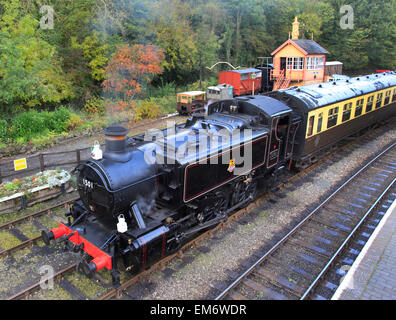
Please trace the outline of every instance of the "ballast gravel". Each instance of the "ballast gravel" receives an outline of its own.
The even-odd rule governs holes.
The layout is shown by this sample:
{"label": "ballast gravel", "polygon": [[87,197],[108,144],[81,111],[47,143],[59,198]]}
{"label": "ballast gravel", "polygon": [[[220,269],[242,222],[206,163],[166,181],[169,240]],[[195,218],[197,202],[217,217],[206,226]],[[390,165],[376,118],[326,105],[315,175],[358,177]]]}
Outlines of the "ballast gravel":
{"label": "ballast gravel", "polygon": [[[396,131],[394,123],[387,131],[379,136],[372,134],[365,143],[354,142],[342,153],[338,151],[334,153],[334,160],[325,160],[309,173],[307,177],[302,177],[293,182],[282,191],[283,197],[276,197],[276,201],[261,201],[262,203],[234,221],[228,222],[224,228],[216,231],[212,237],[201,240],[192,248],[185,251],[183,257],[173,259],[161,270],[154,271],[128,290],[128,297],[134,299],[162,299],[166,300],[181,299],[214,299],[216,292],[216,284],[227,283],[231,281],[227,274],[228,269],[239,272],[247,267],[246,259],[255,260],[254,254],[263,248],[269,248],[292,228],[297,224],[304,214],[313,209],[339,185],[361,167],[367,161],[386,146],[396,140]],[[376,131],[384,130],[380,128]]]}

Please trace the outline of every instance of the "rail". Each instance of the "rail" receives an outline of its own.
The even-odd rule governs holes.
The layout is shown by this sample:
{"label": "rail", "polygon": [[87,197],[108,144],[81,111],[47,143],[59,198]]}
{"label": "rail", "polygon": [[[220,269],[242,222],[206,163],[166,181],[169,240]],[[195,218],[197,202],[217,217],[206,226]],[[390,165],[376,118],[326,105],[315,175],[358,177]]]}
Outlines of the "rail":
{"label": "rail", "polygon": [[[232,293],[232,290],[237,289],[239,285],[243,283],[243,281],[250,281],[246,278],[251,274],[269,258],[290,240],[294,234],[298,232],[304,226],[326,205],[347,186],[348,186],[362,173],[366,170],[382,156],[388,152],[396,146],[396,143],[394,143],[385,149],[373,159],[371,160],[337,189],[309,214],[271,248],[246,270],[240,275],[218,295],[215,299],[220,300]],[[306,299],[311,293],[317,284],[323,277],[326,272],[355,233],[375,207],[392,185],[394,185],[396,179],[393,180],[377,198],[377,199],[363,215],[363,216],[346,238],[331,257],[308,287],[299,298],[301,299]]]}

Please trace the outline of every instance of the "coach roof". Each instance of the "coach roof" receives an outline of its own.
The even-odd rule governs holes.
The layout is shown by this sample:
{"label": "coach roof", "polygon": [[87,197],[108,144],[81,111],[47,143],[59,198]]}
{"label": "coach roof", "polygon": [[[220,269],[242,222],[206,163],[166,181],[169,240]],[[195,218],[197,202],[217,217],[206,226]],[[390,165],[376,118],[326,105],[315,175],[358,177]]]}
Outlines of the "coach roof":
{"label": "coach roof", "polygon": [[396,72],[393,71],[384,73],[361,76],[343,80],[331,81],[319,84],[315,84],[299,87],[292,87],[288,89],[279,90],[279,92],[295,97],[305,102],[308,109],[313,109],[353,98],[362,95],[391,87],[396,85]]}

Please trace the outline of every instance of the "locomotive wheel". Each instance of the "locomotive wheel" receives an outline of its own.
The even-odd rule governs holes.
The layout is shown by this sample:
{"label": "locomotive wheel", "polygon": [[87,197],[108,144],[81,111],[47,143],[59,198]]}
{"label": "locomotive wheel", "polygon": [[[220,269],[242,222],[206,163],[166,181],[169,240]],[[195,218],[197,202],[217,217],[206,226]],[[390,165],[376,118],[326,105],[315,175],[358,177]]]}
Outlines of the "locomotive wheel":
{"label": "locomotive wheel", "polygon": [[210,197],[206,199],[206,203],[204,207],[202,208],[201,212],[197,214],[197,219],[200,223],[208,221],[216,217],[217,216],[221,215],[228,209],[229,201],[229,200],[225,192],[221,191],[217,191],[216,193],[212,193]]}
{"label": "locomotive wheel", "polygon": [[253,181],[246,183],[244,181],[240,181],[235,185],[234,192],[232,195],[231,201],[231,205],[233,206],[237,204],[245,201],[250,198],[250,202],[249,200],[245,205],[241,206],[241,208],[247,207],[255,198],[257,194],[257,181]]}
{"label": "locomotive wheel", "polygon": [[225,212],[228,208],[229,200],[225,193],[220,191],[218,191],[217,193],[216,191],[215,198],[216,196],[215,202],[213,206],[214,209],[213,209],[217,214],[221,214]]}

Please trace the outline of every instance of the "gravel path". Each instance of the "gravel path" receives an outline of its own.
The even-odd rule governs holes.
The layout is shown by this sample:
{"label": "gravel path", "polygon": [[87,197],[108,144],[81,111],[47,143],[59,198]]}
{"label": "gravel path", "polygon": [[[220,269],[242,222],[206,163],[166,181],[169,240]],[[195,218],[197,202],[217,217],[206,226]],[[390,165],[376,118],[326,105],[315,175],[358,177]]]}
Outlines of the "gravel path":
{"label": "gravel path", "polygon": [[216,232],[213,238],[202,240],[197,247],[186,251],[183,258],[171,260],[164,270],[152,272],[149,276],[130,290],[129,295],[132,299],[214,299],[212,285],[223,281],[230,282],[225,271],[229,270],[241,270],[241,264],[253,254],[263,248],[268,248],[289,231],[286,230],[294,226],[304,213],[312,209],[348,176],[355,171],[372,156],[396,139],[396,130],[394,127],[378,137],[362,145],[355,144],[347,151],[348,155],[341,155],[336,153],[334,161],[326,160],[311,172],[308,177],[299,182],[297,181],[284,192],[285,196],[274,203],[264,202],[245,216],[227,224],[225,228]]}

